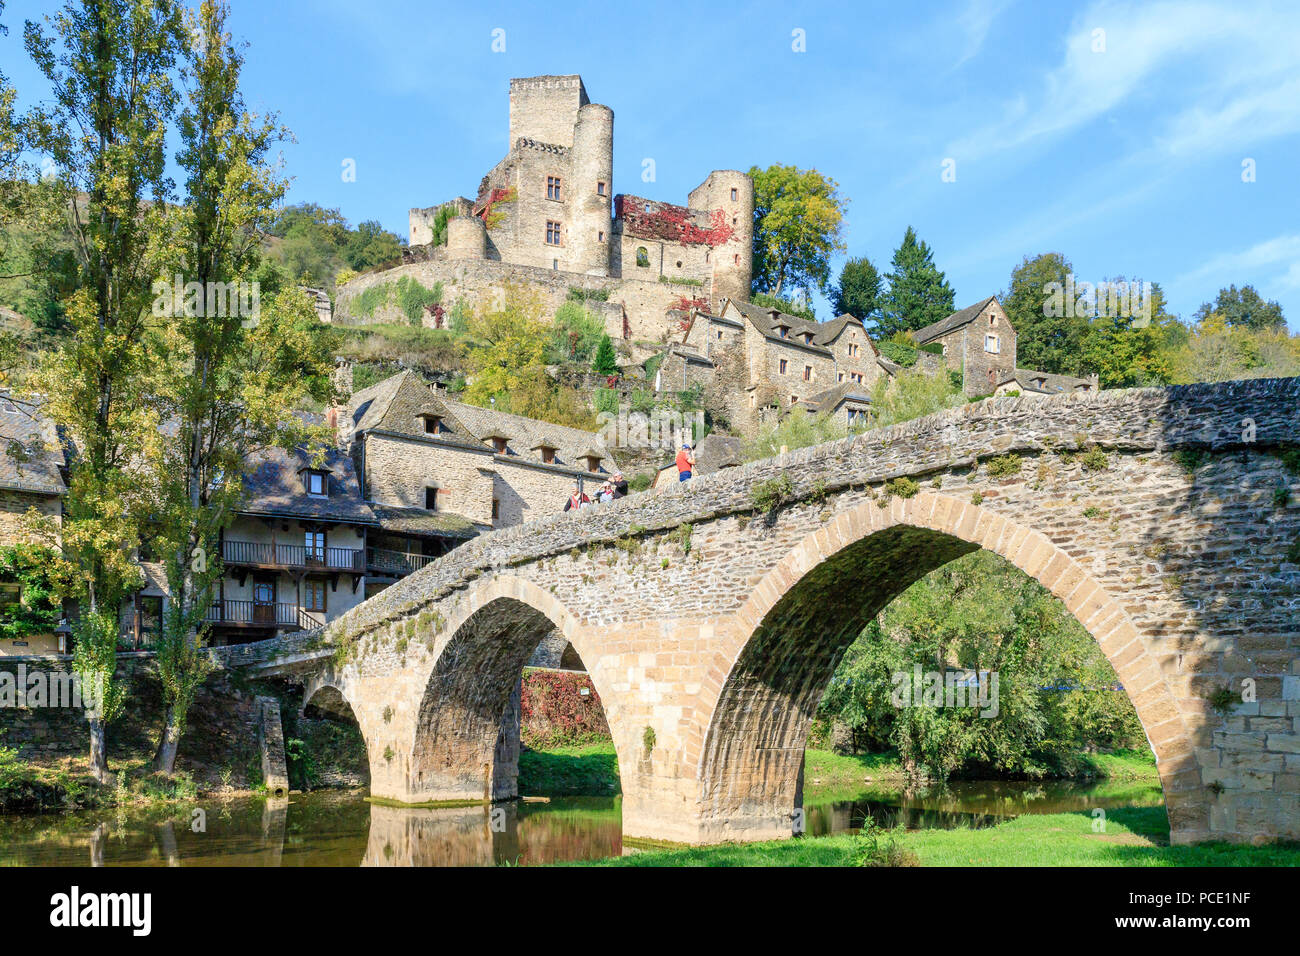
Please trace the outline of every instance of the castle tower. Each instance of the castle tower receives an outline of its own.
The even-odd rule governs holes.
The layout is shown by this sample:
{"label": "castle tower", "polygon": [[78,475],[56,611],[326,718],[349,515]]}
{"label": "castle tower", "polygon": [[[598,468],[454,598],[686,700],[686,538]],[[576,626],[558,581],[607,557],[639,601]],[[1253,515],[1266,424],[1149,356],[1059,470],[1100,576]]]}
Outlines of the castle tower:
{"label": "castle tower", "polygon": [[521,138],[541,143],[569,147],[573,145],[579,109],[589,103],[580,75],[558,76],[550,75],[511,79],[509,98],[509,149],[515,149]]}
{"label": "castle tower", "polygon": [[485,259],[487,252],[487,236],[484,223],[481,219],[471,216],[458,216],[447,221],[447,254],[449,259]]}
{"label": "castle tower", "polygon": [[591,275],[608,276],[610,267],[613,142],[613,111],[607,106],[589,103],[579,108],[570,155],[570,175],[565,197],[569,250],[567,258],[571,270]]}
{"label": "castle tower", "polygon": [[748,301],[751,287],[754,198],[753,180],[746,174],[735,170],[715,170],[689,196],[689,207],[709,211],[713,216],[721,209],[723,222],[732,229],[732,237],[712,251],[712,303],[716,309],[724,297]]}

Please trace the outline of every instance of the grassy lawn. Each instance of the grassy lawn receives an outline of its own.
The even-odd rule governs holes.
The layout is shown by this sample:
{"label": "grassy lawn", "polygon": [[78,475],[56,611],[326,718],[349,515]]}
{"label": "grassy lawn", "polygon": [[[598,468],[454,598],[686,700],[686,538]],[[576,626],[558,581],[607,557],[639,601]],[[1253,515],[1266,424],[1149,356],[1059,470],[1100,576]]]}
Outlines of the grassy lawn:
{"label": "grassy lawn", "polygon": [[520,755],[518,785],[522,796],[567,796],[576,795],[611,796],[620,793],[617,760],[612,740],[592,744],[525,751]]}
{"label": "grassy lawn", "polygon": [[[1168,828],[1163,807],[1114,809],[1106,815],[1106,833],[1093,833],[1091,814],[1077,813],[1020,816],[997,826],[980,830],[925,830],[900,833],[897,837],[902,846],[913,851],[924,866],[1300,866],[1300,844],[1258,847],[1223,844],[1169,847]],[[602,860],[592,865],[614,866],[851,866],[855,840],[850,835],[748,844],[726,844],[712,847],[648,851],[625,857]]]}

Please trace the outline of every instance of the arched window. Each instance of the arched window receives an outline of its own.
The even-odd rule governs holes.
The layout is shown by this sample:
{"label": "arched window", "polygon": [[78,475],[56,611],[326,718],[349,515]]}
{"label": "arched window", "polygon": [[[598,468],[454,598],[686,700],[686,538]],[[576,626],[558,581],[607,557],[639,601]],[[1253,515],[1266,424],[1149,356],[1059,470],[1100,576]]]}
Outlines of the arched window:
{"label": "arched window", "polygon": [[638,247],[636,254],[636,263],[638,267],[648,267],[650,263],[648,251],[645,247]]}

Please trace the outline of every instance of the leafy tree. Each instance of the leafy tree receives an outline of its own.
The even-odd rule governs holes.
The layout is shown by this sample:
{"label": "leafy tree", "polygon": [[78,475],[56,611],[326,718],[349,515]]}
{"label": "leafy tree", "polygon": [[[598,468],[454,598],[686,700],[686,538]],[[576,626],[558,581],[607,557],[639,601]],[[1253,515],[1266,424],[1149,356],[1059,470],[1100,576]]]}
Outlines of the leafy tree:
{"label": "leafy tree", "polygon": [[1291,336],[1283,329],[1256,329],[1245,325],[1229,326],[1222,315],[1212,312],[1198,321],[1185,344],[1172,351],[1170,359],[1173,370],[1173,381],[1180,383],[1210,382],[1269,377],[1290,377],[1300,375],[1300,335]]}
{"label": "leafy tree", "polygon": [[575,390],[560,388],[546,372],[545,361],[550,330],[543,321],[541,300],[536,294],[518,285],[506,285],[503,309],[496,311],[484,307],[468,321],[467,336],[472,344],[467,348],[466,364],[471,380],[464,391],[463,400],[469,403],[574,427],[593,428],[593,417]]}
{"label": "leafy tree", "polygon": [[779,454],[783,446],[790,450],[818,444],[845,437],[846,429],[828,415],[814,415],[801,408],[796,408],[776,422],[764,429],[752,440],[747,443],[744,450],[745,460],[750,461],[773,457]]}
{"label": "leafy tree", "polygon": [[349,237],[344,248],[343,258],[353,270],[363,270],[401,258],[401,242],[398,236],[384,229],[378,221],[368,220],[359,224]]}
{"label": "leafy tree", "polygon": [[882,290],[882,279],[876,267],[865,257],[849,259],[842,267],[838,284],[831,291],[831,304],[836,315],[849,314],[865,322],[874,318],[881,304]]}
{"label": "leafy tree", "polygon": [[945,276],[934,264],[932,251],[926,243],[919,240],[913,228],[909,226],[900,245],[894,252],[888,277],[889,287],[883,298],[881,313],[876,320],[876,335],[886,337],[898,331],[914,331],[943,319],[954,312],[954,293]]}
{"label": "leafy tree", "polygon": [[829,256],[843,250],[842,223],[848,200],[838,195],[838,183],[813,169],[801,170],[796,167],[775,164],[764,170],[754,167],[748,171],[754,182],[755,196],[753,235],[753,292],[769,292],[779,297],[785,287],[825,290],[830,278]]}
{"label": "leafy tree", "polygon": [[1016,333],[1017,362],[1021,367],[1041,370],[1049,373],[1082,376],[1086,374],[1084,344],[1089,332],[1088,315],[1051,314],[1067,310],[1050,308],[1050,294],[1046,289],[1052,283],[1059,283],[1063,289],[1068,275],[1074,271],[1071,263],[1061,253],[1049,252],[1031,258],[1027,256],[1012,270],[1009,289],[999,298]]}
{"label": "leafy tree", "polygon": [[1245,285],[1239,290],[1234,284],[1225,289],[1220,289],[1213,303],[1204,303],[1193,316],[1198,322],[1213,314],[1219,314],[1230,328],[1243,327],[1255,330],[1266,329],[1286,329],[1286,321],[1280,304],[1275,301],[1264,301],[1252,285]]}
{"label": "leafy tree", "polygon": [[139,571],[130,560],[138,535],[139,470],[132,468],[158,433],[158,421],[145,400],[146,361],[139,346],[152,297],[150,281],[162,265],[153,239],[162,234],[171,184],[166,171],[165,135],[177,101],[172,76],[182,31],[180,12],[170,0],[70,0],[43,25],[26,22],[25,48],[55,93],[52,101],[35,108],[28,121],[29,146],[53,160],[55,186],[64,202],[76,252],[78,289],[66,300],[70,335],[41,371],[40,382],[51,416],[62,423],[79,450],[71,465],[64,517],[57,534],[81,612],[74,626],[74,666],[85,688],[102,687],[102,707],[88,709],[91,771],[100,782],[108,782],[103,728],[121,706],[120,688],[114,689],[118,612],[124,597],[139,584]]}
{"label": "leafy tree", "polygon": [[[243,497],[239,476],[253,456],[271,445],[290,448],[325,435],[308,428],[294,412],[305,399],[330,400],[331,345],[304,293],[292,287],[272,295],[264,309],[208,310],[188,301],[163,309],[146,342],[152,362],[151,391],[162,418],[173,427],[162,430],[150,455],[156,552],[162,556],[170,594],[157,653],[165,707],[164,727],[155,758],[155,769],[170,774],[195,692],[208,672],[203,622],[221,572],[217,543]],[[186,175],[186,196],[171,216],[170,272],[207,290],[250,283],[260,256],[258,241],[286,187],[269,153],[284,133],[272,116],[254,117],[245,110],[238,85],[242,59],[225,31],[228,9],[221,0],[205,0],[186,25],[196,40],[187,51],[183,70],[188,102],[179,118],[181,148],[176,163]]]}
{"label": "leafy tree", "polygon": [[19,600],[0,607],[0,639],[20,639],[53,631],[62,617],[62,605],[59,582],[55,579],[56,555],[51,551],[29,543],[0,547],[0,580],[20,585]]}
{"label": "leafy tree", "polygon": [[1172,370],[1166,345],[1168,325],[1177,323],[1176,318],[1167,312],[1163,293],[1158,283],[1152,283],[1149,321],[1137,321],[1138,316],[1099,315],[1091,320],[1083,349],[1083,364],[1098,373],[1102,387],[1109,388],[1146,386],[1166,384],[1171,380]]}
{"label": "leafy tree", "polygon": [[618,373],[617,357],[613,344],[608,334],[603,334],[600,340],[593,361],[593,368],[598,374],[611,375]]}
{"label": "leafy tree", "polygon": [[[943,779],[956,773],[1039,776],[1075,771],[1079,752],[1088,747],[1122,748],[1142,745],[1144,734],[1130,702],[1117,684],[1114,671],[1091,636],[1047,589],[1001,558],[983,551],[961,557],[930,573],[898,596],[847,650],[821,703],[820,716],[846,722],[856,741],[877,749],[894,746],[911,775]],[[916,706],[921,688],[912,686],[912,706],[898,707],[892,698],[899,674],[911,685],[914,666],[923,672],[984,671],[998,674],[997,716],[980,717],[978,709]]]}

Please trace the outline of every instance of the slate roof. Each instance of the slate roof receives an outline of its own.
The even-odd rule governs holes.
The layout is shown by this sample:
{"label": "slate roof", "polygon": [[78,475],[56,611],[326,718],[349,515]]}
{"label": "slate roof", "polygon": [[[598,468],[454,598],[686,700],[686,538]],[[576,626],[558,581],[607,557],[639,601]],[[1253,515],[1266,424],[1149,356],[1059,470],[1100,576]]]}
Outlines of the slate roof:
{"label": "slate roof", "polygon": [[968,324],[978,317],[990,302],[996,301],[997,296],[990,296],[977,303],[952,314],[937,322],[913,332],[912,336],[918,345],[924,345],[956,329]]}
{"label": "slate roof", "polygon": [[[554,465],[587,472],[580,459],[587,451],[594,451],[611,464],[615,459],[597,433],[458,402],[438,393],[417,374],[408,370],[354,394],[351,405],[356,432],[375,430],[480,451],[493,451],[486,439],[494,435],[510,437],[505,456],[541,464],[541,453],[533,453],[542,445],[556,449]],[[434,435],[425,432],[421,413],[441,415],[441,431]]]}
{"label": "slate roof", "polygon": [[55,423],[43,413],[41,399],[20,399],[6,392],[0,392],[0,488],[31,493],[56,496],[64,494],[67,488],[60,468],[67,465],[65,451]]}
{"label": "slate roof", "polygon": [[812,396],[808,399],[821,411],[828,411],[837,408],[846,401],[854,401],[867,404],[872,403],[869,393],[861,384],[854,382],[840,383],[829,389]]}
{"label": "slate roof", "polygon": [[481,529],[470,520],[449,512],[434,512],[415,507],[398,507],[371,502],[370,507],[382,529],[391,533],[417,535],[433,535],[468,539],[477,535]]}
{"label": "slate roof", "polygon": [[[829,352],[829,346],[847,326],[852,325],[863,328],[862,321],[847,313],[823,323],[777,311],[774,318],[772,308],[738,300],[727,300],[767,338],[785,344],[793,344],[823,352]],[[786,326],[789,330],[789,336],[783,337],[779,334],[778,326]],[[810,342],[805,340],[808,335],[812,337]]]}
{"label": "slate roof", "polygon": [[254,457],[244,479],[246,503],[239,513],[250,515],[268,515],[372,525],[378,524],[370,508],[362,498],[351,459],[338,448],[329,448],[319,469],[327,471],[328,495],[323,497],[308,496],[302,470],[318,467],[306,451],[287,452],[279,449],[268,450]]}
{"label": "slate roof", "polygon": [[[1045,394],[1058,394],[1075,391],[1080,385],[1087,385],[1096,388],[1097,384],[1094,380],[1027,369],[1016,369],[1014,375],[1008,376],[998,383],[999,386],[1012,382],[1021,385],[1022,390]],[[1039,379],[1045,380],[1041,387],[1034,383]]]}

